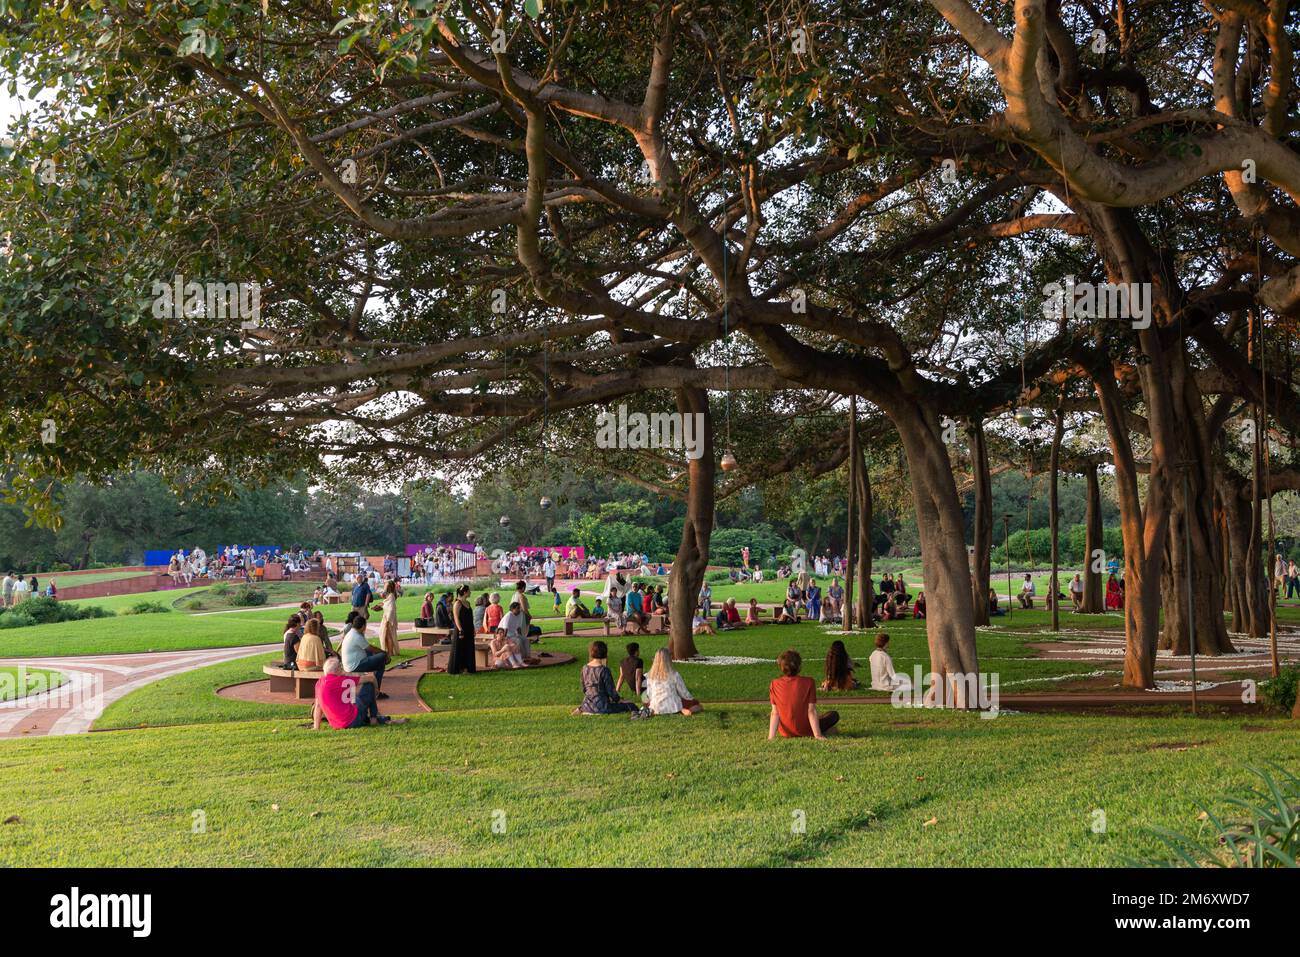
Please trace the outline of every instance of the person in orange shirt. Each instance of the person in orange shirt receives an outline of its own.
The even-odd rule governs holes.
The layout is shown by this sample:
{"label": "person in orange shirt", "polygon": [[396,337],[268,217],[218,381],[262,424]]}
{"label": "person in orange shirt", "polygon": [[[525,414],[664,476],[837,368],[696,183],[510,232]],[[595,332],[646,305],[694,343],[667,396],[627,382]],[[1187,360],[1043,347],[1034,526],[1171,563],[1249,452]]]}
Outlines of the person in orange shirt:
{"label": "person in orange shirt", "polygon": [[812,737],[824,741],[826,734],[838,723],[839,715],[835,710],[819,716],[816,707],[816,685],[813,679],[800,676],[801,656],[796,650],[790,649],[779,655],[778,662],[782,675],[770,682],[769,697],[772,706],[768,739],[772,740],[779,734],[783,737]]}
{"label": "person in orange shirt", "polygon": [[494,635],[504,614],[500,601],[500,593],[492,593],[484,615],[482,632]]}

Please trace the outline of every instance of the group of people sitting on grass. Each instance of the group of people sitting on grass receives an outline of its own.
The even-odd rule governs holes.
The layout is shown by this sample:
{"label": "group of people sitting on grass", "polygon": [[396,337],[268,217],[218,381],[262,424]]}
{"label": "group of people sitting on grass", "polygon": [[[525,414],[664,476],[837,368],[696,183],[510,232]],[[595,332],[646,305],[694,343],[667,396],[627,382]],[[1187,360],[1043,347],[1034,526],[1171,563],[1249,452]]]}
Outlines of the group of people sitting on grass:
{"label": "group of people sitting on grass", "polygon": [[[701,712],[703,704],[690,694],[667,646],[659,648],[647,673],[638,642],[628,643],[615,680],[608,663],[608,644],[598,639],[589,644],[589,660],[581,671],[582,702],[571,712],[575,715],[627,714],[636,719],[670,715],[692,716]],[[801,676],[802,656],[792,648],[778,656],[781,675],[770,683],[769,697],[772,708],[768,737],[822,737],[840,720],[836,711],[819,716],[816,706],[818,688],[813,679]],[[854,674],[855,665],[842,640],[834,640],[827,652],[821,691],[850,691],[863,687]],[[891,692],[909,687],[908,679],[895,673],[887,648],[890,636],[882,632],[875,638],[875,647],[869,659],[872,689]],[[622,698],[625,687],[630,699]]]}

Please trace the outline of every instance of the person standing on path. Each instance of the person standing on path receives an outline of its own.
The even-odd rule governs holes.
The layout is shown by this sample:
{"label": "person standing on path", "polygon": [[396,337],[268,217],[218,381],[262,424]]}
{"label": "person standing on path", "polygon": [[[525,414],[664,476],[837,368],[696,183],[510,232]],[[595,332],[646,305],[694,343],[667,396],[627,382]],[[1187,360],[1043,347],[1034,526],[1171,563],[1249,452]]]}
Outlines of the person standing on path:
{"label": "person standing on path", "polygon": [[382,616],[380,628],[380,646],[392,659],[399,656],[399,647],[397,637],[398,624],[397,619],[397,590],[398,586],[396,580],[389,580],[385,587],[382,605]]}
{"label": "person standing on path", "polygon": [[368,607],[373,597],[373,593],[364,575],[358,573],[355,578],[355,582],[351,597],[352,609],[360,615],[366,615]]}

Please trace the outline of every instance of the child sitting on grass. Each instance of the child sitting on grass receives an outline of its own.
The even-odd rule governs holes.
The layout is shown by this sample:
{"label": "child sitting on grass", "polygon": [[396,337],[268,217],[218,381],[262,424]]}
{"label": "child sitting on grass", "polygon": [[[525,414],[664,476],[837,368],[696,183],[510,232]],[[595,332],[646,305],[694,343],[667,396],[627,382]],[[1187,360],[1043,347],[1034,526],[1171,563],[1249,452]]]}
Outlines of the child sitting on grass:
{"label": "child sitting on grass", "polygon": [[581,674],[583,701],[572,713],[577,714],[610,714],[638,711],[635,703],[622,701],[615,690],[613,678],[607,664],[608,648],[604,641],[596,640],[589,645],[589,661],[583,668]]}
{"label": "child sitting on grass", "polygon": [[615,688],[616,692],[621,690],[625,682],[631,694],[640,695],[643,691],[643,685],[644,665],[643,660],[639,655],[639,643],[633,642],[626,645],[627,655],[620,664],[620,674]]}
{"label": "child sitting on grass", "polygon": [[747,614],[745,621],[745,625],[756,625],[760,623],[759,616],[760,611],[757,598],[750,597]]}

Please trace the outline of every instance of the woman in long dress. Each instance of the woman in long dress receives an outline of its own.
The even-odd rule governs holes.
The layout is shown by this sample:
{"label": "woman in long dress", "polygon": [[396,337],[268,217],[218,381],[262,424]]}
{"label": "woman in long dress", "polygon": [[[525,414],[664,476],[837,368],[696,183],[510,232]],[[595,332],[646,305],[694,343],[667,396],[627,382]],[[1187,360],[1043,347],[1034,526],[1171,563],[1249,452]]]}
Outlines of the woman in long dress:
{"label": "woman in long dress", "polygon": [[380,628],[381,648],[395,661],[399,654],[399,647],[397,637],[398,624],[397,619],[397,584],[396,580],[390,580],[385,587],[382,604],[383,610]]}
{"label": "woman in long dress", "polygon": [[476,673],[475,639],[473,611],[469,601],[469,585],[463,585],[458,589],[452,612],[453,627],[451,633],[451,643],[447,669],[447,674]]}

